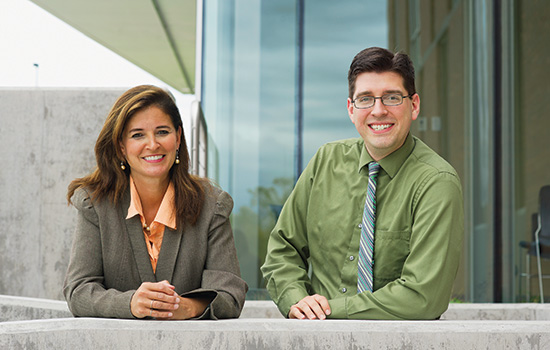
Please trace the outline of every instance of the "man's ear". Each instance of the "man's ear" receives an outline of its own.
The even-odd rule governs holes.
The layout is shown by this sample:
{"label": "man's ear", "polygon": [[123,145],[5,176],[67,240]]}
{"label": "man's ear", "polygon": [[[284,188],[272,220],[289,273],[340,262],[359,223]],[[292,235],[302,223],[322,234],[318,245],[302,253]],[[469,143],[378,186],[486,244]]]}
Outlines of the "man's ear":
{"label": "man's ear", "polygon": [[412,103],[412,120],[416,120],[419,114],[420,110],[420,98],[417,92],[416,94],[411,97]]}
{"label": "man's ear", "polygon": [[347,108],[348,114],[353,124],[354,123],[355,125],[354,118],[354,105],[351,99],[349,97],[347,100]]}

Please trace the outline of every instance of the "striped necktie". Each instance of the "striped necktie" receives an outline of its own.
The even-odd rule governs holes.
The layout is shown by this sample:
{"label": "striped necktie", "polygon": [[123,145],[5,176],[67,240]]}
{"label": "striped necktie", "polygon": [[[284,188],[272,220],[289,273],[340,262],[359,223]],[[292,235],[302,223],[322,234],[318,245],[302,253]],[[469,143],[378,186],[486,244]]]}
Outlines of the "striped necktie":
{"label": "striped necktie", "polygon": [[376,181],[380,167],[380,165],[376,162],[372,162],[368,164],[369,173],[368,186],[362,221],[360,243],[358,266],[358,293],[366,291],[373,291],[373,268],[374,264],[373,260],[374,242],[375,215],[376,213]]}

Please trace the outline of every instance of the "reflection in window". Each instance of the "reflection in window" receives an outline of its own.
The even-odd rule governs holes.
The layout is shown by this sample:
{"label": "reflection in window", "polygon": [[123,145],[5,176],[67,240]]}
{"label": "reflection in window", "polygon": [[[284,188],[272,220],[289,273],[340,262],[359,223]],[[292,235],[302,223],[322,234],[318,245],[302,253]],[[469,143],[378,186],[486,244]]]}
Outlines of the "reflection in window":
{"label": "reflection in window", "polygon": [[[319,146],[329,141],[358,136],[347,114],[347,71],[354,54],[369,46],[387,46],[386,2],[382,1],[320,0],[304,3],[304,58],[302,67],[297,66],[297,48],[299,24],[297,13],[298,0],[259,1],[253,0],[204,0],[203,98],[202,103],[209,134],[208,175],[233,196],[235,203],[232,218],[232,223],[243,277],[250,286],[249,299],[267,298],[259,268],[263,264],[268,236],[286,199],[293,188],[295,177],[296,160],[300,151],[305,166]],[[297,72],[300,68],[303,78],[303,144],[297,148],[296,136]]]}

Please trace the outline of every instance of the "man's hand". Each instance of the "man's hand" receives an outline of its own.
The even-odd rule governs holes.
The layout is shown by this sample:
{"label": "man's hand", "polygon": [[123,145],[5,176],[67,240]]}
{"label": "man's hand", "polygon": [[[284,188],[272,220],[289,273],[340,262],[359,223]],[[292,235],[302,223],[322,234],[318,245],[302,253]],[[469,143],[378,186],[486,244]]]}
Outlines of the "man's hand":
{"label": "man's hand", "polygon": [[291,307],[287,318],[294,319],[306,319],[306,318],[311,320],[315,319],[324,320],[331,312],[330,307],[328,301],[325,296],[320,295],[316,294],[311,296],[307,296]]}

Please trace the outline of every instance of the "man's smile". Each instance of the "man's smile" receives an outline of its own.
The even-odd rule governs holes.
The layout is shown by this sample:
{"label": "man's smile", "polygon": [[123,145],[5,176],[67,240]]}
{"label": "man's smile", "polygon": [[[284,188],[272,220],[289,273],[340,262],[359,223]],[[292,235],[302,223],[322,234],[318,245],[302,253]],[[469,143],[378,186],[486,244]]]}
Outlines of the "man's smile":
{"label": "man's smile", "polygon": [[395,124],[388,123],[386,124],[369,124],[370,128],[374,130],[375,131],[382,131],[387,129],[393,126]]}

